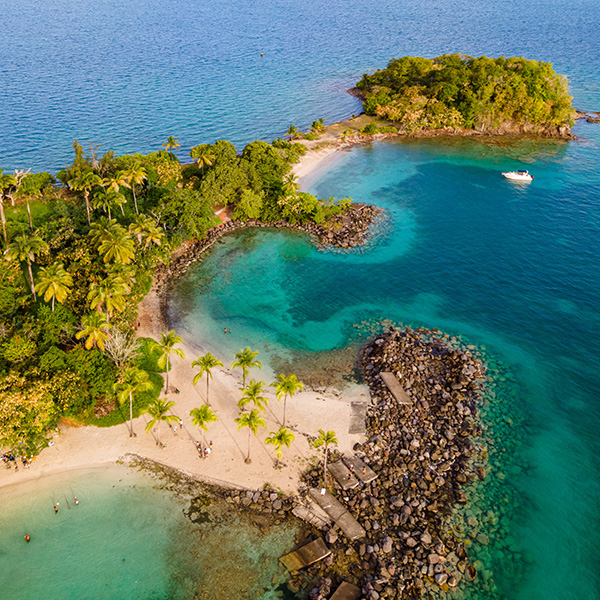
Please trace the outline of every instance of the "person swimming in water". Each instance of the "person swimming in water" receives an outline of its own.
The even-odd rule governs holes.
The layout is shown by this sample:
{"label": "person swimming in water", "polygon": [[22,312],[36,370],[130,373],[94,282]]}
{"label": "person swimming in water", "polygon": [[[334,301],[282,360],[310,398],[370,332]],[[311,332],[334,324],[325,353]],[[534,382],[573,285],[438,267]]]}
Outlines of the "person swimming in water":
{"label": "person swimming in water", "polygon": [[77,505],[78,505],[79,501],[78,501],[77,497],[74,497],[74,504]]}
{"label": "person swimming in water", "polygon": [[54,506],[54,511],[56,515],[58,512],[59,503],[56,503]]}
{"label": "person swimming in water", "polygon": [[30,541],[30,536],[27,532],[27,534],[25,534],[24,538],[28,544]]}

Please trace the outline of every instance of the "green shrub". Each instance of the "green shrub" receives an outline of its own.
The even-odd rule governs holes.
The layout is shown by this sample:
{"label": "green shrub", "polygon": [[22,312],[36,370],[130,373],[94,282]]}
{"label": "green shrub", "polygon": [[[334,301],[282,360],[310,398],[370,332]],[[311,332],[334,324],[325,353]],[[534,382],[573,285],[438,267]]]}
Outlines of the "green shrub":
{"label": "green shrub", "polygon": [[370,123],[360,129],[360,133],[364,135],[373,135],[378,133],[378,129],[377,125],[373,123]]}

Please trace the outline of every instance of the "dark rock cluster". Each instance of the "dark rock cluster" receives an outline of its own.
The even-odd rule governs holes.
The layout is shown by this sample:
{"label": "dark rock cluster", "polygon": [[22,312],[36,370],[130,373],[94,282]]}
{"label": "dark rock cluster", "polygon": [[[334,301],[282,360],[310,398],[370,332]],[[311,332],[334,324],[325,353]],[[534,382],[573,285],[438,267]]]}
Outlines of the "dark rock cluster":
{"label": "dark rock cluster", "polygon": [[[448,518],[456,506],[468,502],[461,486],[485,476],[485,469],[469,461],[473,451],[472,437],[482,434],[476,419],[476,406],[486,368],[467,349],[461,347],[457,340],[434,331],[416,330],[398,330],[391,326],[388,332],[377,337],[362,350],[361,366],[374,402],[367,413],[369,440],[356,449],[357,453],[380,476],[371,483],[337,495],[366,530],[366,538],[351,546],[334,527],[325,538],[341,557],[356,556],[354,567],[347,567],[342,576],[362,587],[362,597],[371,600],[382,598],[419,598],[425,593],[447,591],[460,585],[461,580],[475,580],[477,573],[467,554],[467,545],[450,526]],[[380,371],[392,371],[413,401],[413,405],[399,405],[389,392],[379,376]],[[316,486],[323,473],[316,468],[305,476],[309,486]]]}

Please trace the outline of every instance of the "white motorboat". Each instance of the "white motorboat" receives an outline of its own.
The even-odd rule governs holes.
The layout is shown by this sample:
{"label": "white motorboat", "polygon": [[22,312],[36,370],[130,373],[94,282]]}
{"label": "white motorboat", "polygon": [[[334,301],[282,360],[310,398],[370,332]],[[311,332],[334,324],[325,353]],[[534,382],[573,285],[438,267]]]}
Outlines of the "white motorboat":
{"label": "white motorboat", "polygon": [[506,178],[510,180],[522,182],[529,182],[533,181],[534,177],[526,170],[519,170],[517,171],[507,172],[503,172],[502,175]]}

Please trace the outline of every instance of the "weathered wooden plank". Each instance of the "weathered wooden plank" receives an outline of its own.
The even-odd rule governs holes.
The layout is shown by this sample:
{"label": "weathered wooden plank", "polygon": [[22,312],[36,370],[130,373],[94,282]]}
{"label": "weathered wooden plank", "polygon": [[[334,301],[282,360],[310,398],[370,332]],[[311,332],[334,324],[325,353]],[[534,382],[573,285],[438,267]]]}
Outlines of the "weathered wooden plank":
{"label": "weathered wooden plank", "polygon": [[363,537],[367,534],[364,529],[352,515],[348,511],[345,506],[340,503],[330,492],[326,491],[323,495],[320,490],[314,488],[309,490],[309,496],[334,520],[335,524],[341,528],[347,538],[352,541]]}
{"label": "weathered wooden plank", "polygon": [[342,582],[331,597],[330,600],[359,600],[361,593],[361,589],[355,585],[348,582]]}
{"label": "weathered wooden plank", "polygon": [[347,466],[341,460],[336,462],[332,462],[328,464],[328,470],[344,491],[350,489],[357,487],[359,483]]}
{"label": "weathered wooden plank", "polygon": [[326,545],[322,538],[318,538],[304,546],[281,557],[280,560],[289,571],[296,571],[311,565],[321,560],[332,553]]}
{"label": "weathered wooden plank", "polygon": [[414,404],[409,395],[403,389],[394,373],[390,372],[380,372],[380,376],[392,394],[399,404],[410,405]]}
{"label": "weathered wooden plank", "polygon": [[345,463],[353,474],[364,483],[369,483],[378,477],[377,473],[376,473],[358,457],[354,456],[353,458],[343,457]]}

